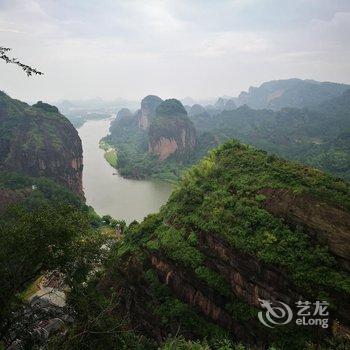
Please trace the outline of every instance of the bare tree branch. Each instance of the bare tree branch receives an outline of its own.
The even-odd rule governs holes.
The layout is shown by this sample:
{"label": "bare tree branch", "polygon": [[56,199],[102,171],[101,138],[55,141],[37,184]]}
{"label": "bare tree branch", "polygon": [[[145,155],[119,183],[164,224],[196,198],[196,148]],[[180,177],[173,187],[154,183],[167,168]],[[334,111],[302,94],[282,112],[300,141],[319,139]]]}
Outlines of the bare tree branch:
{"label": "bare tree branch", "polygon": [[10,63],[14,64],[20,67],[27,75],[28,76],[37,75],[41,75],[45,74],[32,67],[24,64],[20,62],[17,58],[12,58],[8,56],[8,52],[12,50],[10,48],[2,47],[0,45],[0,59],[4,60],[7,64]]}

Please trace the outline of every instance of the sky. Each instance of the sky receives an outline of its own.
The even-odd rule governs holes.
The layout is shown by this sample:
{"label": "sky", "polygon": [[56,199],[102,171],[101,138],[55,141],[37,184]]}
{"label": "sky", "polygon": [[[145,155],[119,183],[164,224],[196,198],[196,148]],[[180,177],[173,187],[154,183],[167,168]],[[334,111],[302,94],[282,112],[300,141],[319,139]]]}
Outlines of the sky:
{"label": "sky", "polygon": [[304,79],[350,83],[350,0],[171,0],[167,1],[97,0],[0,0],[0,46],[10,47],[12,55],[44,72],[44,76],[27,77],[19,68],[0,61],[0,89],[14,97],[27,101],[53,101],[61,99],[87,99],[99,97],[109,100],[120,97],[128,99],[137,100],[149,94],[156,94],[163,98],[181,98],[189,96],[196,99],[212,98],[224,95],[237,96],[240,91],[259,85],[264,81],[296,77]]}

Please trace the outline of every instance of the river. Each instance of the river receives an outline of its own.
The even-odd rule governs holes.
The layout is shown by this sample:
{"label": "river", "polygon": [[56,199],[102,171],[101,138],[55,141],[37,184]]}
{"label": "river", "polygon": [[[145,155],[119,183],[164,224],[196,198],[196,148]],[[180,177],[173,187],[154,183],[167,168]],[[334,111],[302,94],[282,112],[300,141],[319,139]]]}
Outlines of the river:
{"label": "river", "polygon": [[123,219],[128,223],[136,220],[141,221],[147,214],[157,212],[162,205],[165,204],[172,190],[172,186],[168,183],[160,181],[150,180],[136,180],[126,179],[118,175],[112,175],[117,172],[114,168],[110,166],[104,158],[104,151],[99,148],[99,142],[101,138],[108,134],[110,119],[92,120],[88,121],[78,129],[79,135],[82,140],[84,161],[83,180],[83,185],[87,204],[92,206],[99,215],[109,214],[116,219]]}

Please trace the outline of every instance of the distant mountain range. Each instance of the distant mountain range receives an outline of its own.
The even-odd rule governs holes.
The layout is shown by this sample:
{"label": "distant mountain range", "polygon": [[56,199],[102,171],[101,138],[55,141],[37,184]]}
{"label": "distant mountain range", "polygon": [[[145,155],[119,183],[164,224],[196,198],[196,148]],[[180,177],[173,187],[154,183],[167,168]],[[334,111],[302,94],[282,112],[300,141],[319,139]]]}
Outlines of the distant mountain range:
{"label": "distant mountain range", "polygon": [[266,82],[258,87],[250,87],[248,92],[241,92],[236,100],[236,104],[240,106],[245,104],[252,108],[259,109],[267,108],[277,110],[286,107],[300,108],[309,107],[314,107],[318,105],[323,101],[340,95],[347,90],[350,89],[350,85],[327,82],[320,82],[312,80],[290,79],[284,80],[277,80]]}
{"label": "distant mountain range", "polygon": [[[140,109],[133,115],[129,110],[129,126],[125,127],[125,121],[119,113],[111,128],[109,139],[118,149],[121,160],[118,165],[122,175],[139,177],[152,176],[156,173],[163,173],[162,178],[171,179],[178,177],[181,169],[197,161],[210,149],[227,140],[233,138],[245,143],[253,145],[271,153],[307,164],[350,180],[350,85],[297,79],[290,79],[266,82],[259,87],[251,87],[248,92],[243,92],[237,97],[221,97],[214,104],[205,106],[198,104],[186,105],[183,114],[187,113],[196,130],[196,147],[192,148],[186,164],[183,159],[174,163],[174,157],[169,155],[178,151],[178,142],[173,138],[160,135],[158,140],[164,149],[156,152],[163,154],[167,148],[167,156],[161,159],[167,166],[152,161],[145,155],[156,147],[146,147],[150,140],[146,136],[157,109],[163,100],[151,94],[142,100]],[[169,126],[162,124],[162,130],[168,129],[167,134],[171,134],[170,120],[168,117]],[[152,128],[152,134],[156,134],[157,125]],[[119,165],[126,163],[127,169]],[[174,110],[173,117],[177,115]],[[126,149],[130,151],[123,154]]]}
{"label": "distant mountain range", "polygon": [[[136,112],[123,107],[110,126],[110,135],[104,138],[107,148],[115,145],[118,170],[122,175],[135,178],[156,177],[171,181],[178,180],[184,170],[188,170],[160,211],[128,225],[107,215],[101,218],[82,202],[82,147],[78,133],[56,107],[40,101],[31,106],[0,92],[0,314],[1,348],[15,349],[26,348],[79,349],[84,348],[117,349],[349,349],[350,301],[350,183],[338,178],[350,179],[350,90],[339,84],[305,82],[294,84],[294,80],[275,85],[281,91],[266,103],[262,97],[259,108],[240,104],[239,98],[223,97],[213,104],[185,106],[178,100],[149,95],[144,98]],[[299,327],[298,322],[284,322],[274,329],[261,325],[258,316],[268,302],[274,305],[275,300],[299,312],[295,306],[306,305],[314,316],[322,316],[322,324],[310,323],[310,327]],[[63,309],[37,296],[37,285],[48,282],[46,289],[62,284],[68,297]],[[268,84],[243,97],[251,104]],[[52,270],[64,274],[67,278],[47,278],[46,272]],[[318,169],[280,158],[276,154],[314,166]],[[323,305],[327,315],[316,309]],[[122,196],[117,196],[114,201],[123,201]],[[332,172],[336,177],[318,170]]]}

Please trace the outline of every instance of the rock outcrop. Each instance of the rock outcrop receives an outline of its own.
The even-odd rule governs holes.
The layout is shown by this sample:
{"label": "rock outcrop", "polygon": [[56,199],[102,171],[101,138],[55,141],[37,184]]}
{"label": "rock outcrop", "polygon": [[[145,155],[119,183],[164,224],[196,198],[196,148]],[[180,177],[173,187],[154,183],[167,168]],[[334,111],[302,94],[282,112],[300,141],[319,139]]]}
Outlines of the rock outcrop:
{"label": "rock outcrop", "polygon": [[153,119],[149,129],[149,153],[157,155],[159,160],[162,161],[166,159],[171,155],[176,155],[179,159],[184,158],[192,152],[196,145],[196,133],[193,124],[188,117],[186,111],[181,102],[175,99],[169,99],[162,102],[156,110],[156,117]]}
{"label": "rock outcrop", "polygon": [[146,130],[147,130],[153,118],[154,118],[157,107],[161,104],[163,100],[157,96],[153,95],[147,95],[141,102],[141,113],[138,120],[139,129]]}
{"label": "rock outcrop", "polygon": [[0,170],[16,171],[35,177],[42,176],[50,178],[65,186],[79,196],[83,198],[82,176],[83,162],[81,141],[77,132],[70,122],[60,113],[56,107],[40,102],[32,106],[11,98],[1,91],[0,93]]}
{"label": "rock outcrop", "polygon": [[296,194],[289,190],[285,189],[262,189],[259,193],[263,194],[266,198],[263,203],[264,208],[274,215],[282,218],[291,225],[295,227],[303,227],[312,238],[327,242],[329,249],[337,258],[346,269],[350,272],[350,213],[339,207],[335,207],[326,202],[309,195]]}
{"label": "rock outcrop", "polygon": [[[101,289],[106,290],[115,289],[123,305],[128,305],[127,315],[131,315],[130,327],[146,332],[152,327],[153,336],[157,338],[169,333],[182,334],[187,337],[204,337],[199,325],[201,318],[224,329],[235,339],[252,345],[254,349],[266,349],[273,344],[283,344],[288,349],[303,349],[302,341],[320,345],[324,339],[340,329],[342,337],[346,338],[350,328],[349,277],[348,265],[350,240],[349,231],[350,189],[347,183],[316,170],[286,161],[233,141],[221,146],[188,173],[159,214],[151,215],[141,223],[128,229],[121,250],[124,254],[115,263],[113,271],[118,270],[118,277],[109,275],[101,282]],[[306,327],[298,326],[294,319],[287,325],[281,325],[273,330],[260,323],[257,313],[264,309],[261,299],[273,303],[283,302],[290,306],[296,316],[298,301],[326,300],[330,303],[328,319],[329,327],[313,326]]]}

